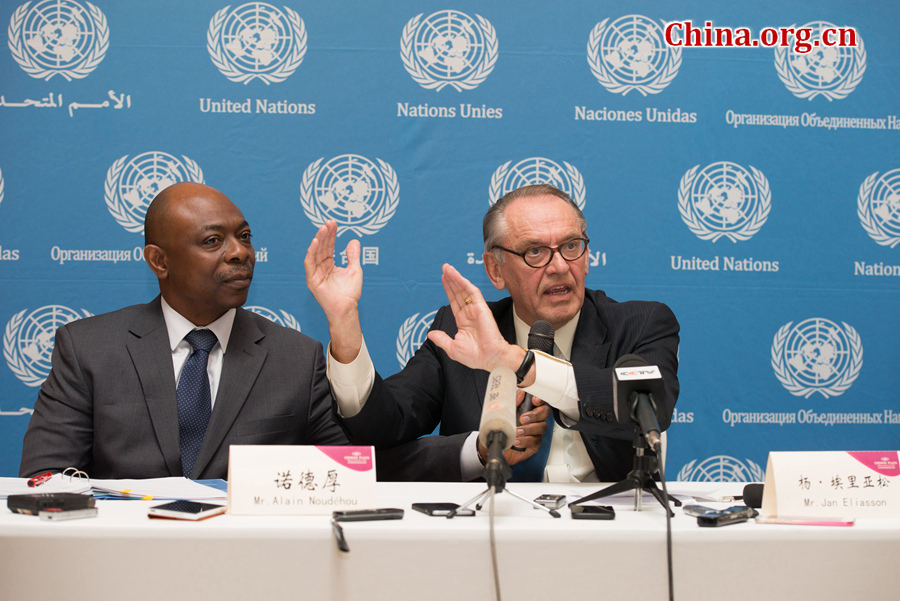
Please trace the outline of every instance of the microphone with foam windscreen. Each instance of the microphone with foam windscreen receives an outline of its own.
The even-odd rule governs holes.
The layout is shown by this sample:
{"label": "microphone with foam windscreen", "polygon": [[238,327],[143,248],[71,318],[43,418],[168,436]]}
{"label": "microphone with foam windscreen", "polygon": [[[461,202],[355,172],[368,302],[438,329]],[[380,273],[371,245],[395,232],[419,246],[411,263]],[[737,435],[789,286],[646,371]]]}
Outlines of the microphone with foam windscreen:
{"label": "microphone with foam windscreen", "polygon": [[484,400],[481,421],[479,427],[478,442],[487,448],[487,457],[484,470],[484,476],[489,486],[495,487],[498,492],[503,490],[506,481],[512,472],[502,452],[511,447],[515,437],[516,411],[515,401],[516,391],[516,377],[512,370],[505,367],[499,367],[490,372]]}
{"label": "microphone with foam windscreen", "polygon": [[[533,350],[538,350],[552,356],[553,354],[554,341],[555,331],[552,324],[544,320],[537,320],[532,325],[528,335],[528,349]],[[532,394],[526,393],[522,402],[517,409],[517,417],[523,413],[533,409]]]}
{"label": "microphone with foam windscreen", "polygon": [[742,498],[746,506],[753,508],[761,508],[764,489],[764,484],[760,483],[752,483],[744,485]]}
{"label": "microphone with foam windscreen", "polygon": [[658,366],[650,365],[639,355],[629,354],[621,357],[616,363],[612,371],[615,416],[619,423],[637,423],[649,445],[655,450],[659,450],[661,429],[658,423],[665,418],[663,401],[665,397],[665,389],[661,373]]}

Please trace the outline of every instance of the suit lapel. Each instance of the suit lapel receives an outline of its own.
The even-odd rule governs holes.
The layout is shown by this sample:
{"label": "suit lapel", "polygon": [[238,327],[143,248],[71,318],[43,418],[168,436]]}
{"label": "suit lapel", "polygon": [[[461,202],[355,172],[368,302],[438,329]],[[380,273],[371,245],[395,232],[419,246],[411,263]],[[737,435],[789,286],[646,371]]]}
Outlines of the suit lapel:
{"label": "suit lapel", "polygon": [[[610,367],[614,364],[610,359],[609,354],[611,345],[608,339],[607,330],[604,324],[598,316],[598,309],[592,299],[590,291],[586,291],[585,299],[573,341],[571,361],[572,364],[593,364],[602,368]],[[602,463],[597,455],[595,442],[590,434],[581,430],[579,433],[595,469],[600,471]]]}
{"label": "suit lapel", "polygon": [[237,416],[245,403],[268,352],[257,344],[265,336],[243,310],[238,307],[223,364],[217,395],[207,430],[194,467],[194,474],[201,474],[218,450]]}
{"label": "suit lapel", "polygon": [[180,454],[176,389],[171,350],[166,327],[162,314],[160,301],[158,296],[154,302],[148,303],[129,329],[130,335],[126,345],[139,379],[155,433],[169,472],[174,475],[182,473]]}
{"label": "suit lapel", "polygon": [[605,326],[599,318],[597,308],[592,299],[589,292],[586,292],[585,299],[579,319],[573,341],[570,363],[576,364],[581,363],[592,363],[604,368],[612,365],[609,359],[610,344]]}

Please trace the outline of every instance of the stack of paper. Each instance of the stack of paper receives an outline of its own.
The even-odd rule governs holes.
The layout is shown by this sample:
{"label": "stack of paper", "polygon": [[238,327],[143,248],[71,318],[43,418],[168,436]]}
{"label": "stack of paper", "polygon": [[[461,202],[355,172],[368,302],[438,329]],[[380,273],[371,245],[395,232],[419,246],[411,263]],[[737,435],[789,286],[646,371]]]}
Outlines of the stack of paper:
{"label": "stack of paper", "polygon": [[13,494],[55,493],[63,492],[93,494],[99,498],[142,499],[146,500],[155,499],[227,499],[225,490],[193,481],[183,477],[174,477],[143,479],[92,479],[78,478],[54,474],[50,479],[36,487],[28,487],[26,478],[0,477],[0,499]]}
{"label": "stack of paper", "polygon": [[95,496],[108,498],[151,499],[223,499],[227,497],[226,493],[215,488],[198,483],[183,477],[168,477],[148,479],[108,479],[102,480],[92,479],[91,483]]}
{"label": "stack of paper", "polygon": [[91,481],[81,478],[75,478],[56,473],[48,480],[36,487],[27,486],[28,478],[0,477],[0,497],[4,498],[14,494],[57,493],[91,493]]}

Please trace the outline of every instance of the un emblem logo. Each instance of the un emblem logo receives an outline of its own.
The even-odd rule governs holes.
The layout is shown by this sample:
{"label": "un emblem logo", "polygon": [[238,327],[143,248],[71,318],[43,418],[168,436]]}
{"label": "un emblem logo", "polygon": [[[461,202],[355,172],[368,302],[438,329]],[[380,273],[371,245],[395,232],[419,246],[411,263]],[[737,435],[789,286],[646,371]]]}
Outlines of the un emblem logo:
{"label": "un emblem logo", "polygon": [[491,206],[504,195],[509,192],[525,185],[542,184],[550,184],[564,192],[583,210],[585,203],[585,188],[583,178],[578,169],[564,160],[562,165],[550,159],[542,157],[531,157],[521,160],[513,165],[511,160],[501,164],[492,175],[489,191],[489,202]]}
{"label": "un emblem logo", "polygon": [[376,158],[376,163],[365,157],[353,154],[346,154],[334,157],[323,163],[324,158],[319,158],[308,166],[303,174],[301,182],[301,203],[305,214],[315,226],[320,227],[329,219],[333,219],[338,223],[337,236],[348,230],[359,236],[374,234],[384,226],[395,213],[399,203],[399,186],[396,174],[391,166],[383,160]]}
{"label": "un emblem logo", "polygon": [[775,335],[771,351],[771,363],[777,378],[791,394],[808,398],[817,391],[826,398],[839,395],[846,391],[856,379],[862,366],[863,349],[859,335],[851,325],[842,322],[842,326],[823,318],[809,318],[794,326],[792,321],[782,326]]}
{"label": "un emblem logo", "polygon": [[681,481],[745,482],[760,482],[764,480],[764,470],[756,463],[748,459],[743,462],[733,457],[725,455],[717,455],[701,461],[693,460],[684,465],[677,475],[676,480]]}
{"label": "un emblem logo", "polygon": [[301,328],[297,319],[287,311],[281,310],[277,312],[261,306],[245,306],[244,309],[260,315],[281,326],[301,332]]}
{"label": "un emblem logo", "polygon": [[[795,52],[789,47],[776,47],[774,64],[778,76],[790,92],[797,97],[811,100],[817,96],[822,95],[830,101],[844,98],[854,90],[861,80],[866,68],[866,53],[862,38],[857,34],[857,47],[828,47],[820,45],[812,48],[810,52],[803,54]],[[823,21],[815,21],[800,26],[812,30],[812,40],[820,39],[823,30],[837,27],[831,23]]]}
{"label": "un emblem logo", "polygon": [[13,58],[26,73],[34,78],[49,80],[56,74],[68,81],[84,78],[94,70],[104,58],[109,46],[109,30],[104,13],[91,3],[71,0],[44,0],[33,3],[27,2],[18,7],[12,15],[8,29],[8,44]]}
{"label": "un emblem logo", "polygon": [[769,184],[765,176],[752,165],[747,169],[735,163],[724,161],[710,164],[702,169],[697,165],[687,171],[681,179],[678,192],[678,209],[685,224],[698,238],[715,242],[724,237],[734,242],[748,240],[759,231],[767,219],[771,208],[771,196]]}
{"label": "un emblem logo", "polygon": [[681,48],[667,45],[664,36],[664,25],[642,15],[626,15],[612,22],[608,18],[596,24],[590,34],[587,46],[587,61],[594,76],[608,91],[625,95],[633,89],[644,95],[660,93],[676,77],[682,61]]}
{"label": "un emblem logo", "polygon": [[80,312],[61,305],[48,305],[27,313],[27,308],[13,315],[6,325],[3,338],[4,357],[10,369],[18,379],[28,386],[33,387],[40,386],[49,374],[51,366],[51,356],[54,344],[56,330],[67,323],[93,315],[84,309]]}
{"label": "un emblem logo", "polygon": [[285,6],[282,10],[263,2],[249,2],[230,11],[230,5],[216,12],[211,20],[207,34],[207,49],[214,66],[231,81],[246,84],[258,78],[267,84],[282,82],[295,72],[303,60],[307,50],[307,35],[305,25],[298,13]]}
{"label": "un emblem logo", "polygon": [[858,216],[862,226],[872,239],[880,245],[894,247],[900,242],[900,169],[894,169],[878,177],[878,172],[873,173],[861,184],[857,202]]}
{"label": "un emblem logo", "polygon": [[118,223],[129,232],[143,233],[146,210],[157,193],[172,184],[185,181],[203,183],[203,174],[198,164],[186,156],[179,159],[172,155],[159,151],[150,151],[139,155],[130,160],[127,154],[115,161],[108,170],[104,186],[104,197],[109,212]]}
{"label": "un emblem logo", "polygon": [[396,342],[396,357],[402,369],[406,364],[419,348],[425,341],[427,337],[427,333],[430,329],[437,311],[436,310],[421,316],[419,313],[415,313],[405,320],[398,331],[398,336]]}
{"label": "un emblem logo", "polygon": [[403,29],[401,37],[401,59],[405,68],[415,82],[424,88],[439,91],[448,86],[460,91],[473,89],[482,83],[494,68],[498,55],[498,41],[494,27],[488,20],[476,14],[474,18],[455,10],[443,10],[431,14],[424,18],[422,13],[409,20]]}

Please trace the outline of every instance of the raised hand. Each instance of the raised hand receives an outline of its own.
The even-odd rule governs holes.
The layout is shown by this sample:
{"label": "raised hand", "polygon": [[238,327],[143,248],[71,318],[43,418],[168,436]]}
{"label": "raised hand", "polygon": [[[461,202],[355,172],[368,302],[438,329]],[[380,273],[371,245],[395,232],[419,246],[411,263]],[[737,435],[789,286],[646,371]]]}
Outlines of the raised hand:
{"label": "raised hand", "polygon": [[521,347],[509,344],[501,334],[491,312],[479,290],[453,267],[445,263],[441,277],[458,329],[456,335],[452,338],[444,332],[436,330],[429,331],[428,337],[431,341],[446,352],[450,358],[471,368],[489,371],[501,365],[516,369],[521,362],[525,352]]}
{"label": "raised hand", "polygon": [[334,261],[335,244],[337,233],[337,223],[333,220],[328,220],[318,231],[309,246],[304,261],[307,285],[322,308],[328,320],[331,339],[331,351],[336,360],[346,363],[352,361],[358,353],[361,346],[362,336],[358,312],[358,303],[361,297],[363,277],[359,259],[360,255],[360,244],[358,240],[351,240],[346,247],[347,267],[338,267]]}

